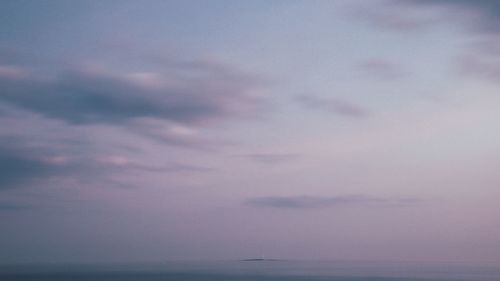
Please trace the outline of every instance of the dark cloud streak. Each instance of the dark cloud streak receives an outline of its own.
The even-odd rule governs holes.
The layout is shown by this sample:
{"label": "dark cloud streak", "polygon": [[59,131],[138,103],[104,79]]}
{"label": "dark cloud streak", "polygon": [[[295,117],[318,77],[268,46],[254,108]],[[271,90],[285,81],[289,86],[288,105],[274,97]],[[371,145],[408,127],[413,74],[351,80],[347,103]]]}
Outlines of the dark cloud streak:
{"label": "dark cloud streak", "polygon": [[423,30],[437,25],[449,23],[458,24],[467,31],[489,34],[500,32],[500,2],[495,0],[392,0],[378,2],[374,5],[362,5],[358,10],[357,17],[365,20],[372,25],[383,29],[403,32],[407,33],[411,31]]}
{"label": "dark cloud streak", "polygon": [[93,124],[97,123],[114,124],[122,124],[135,118],[148,117],[189,124],[198,124],[229,116],[243,115],[251,111],[258,106],[259,100],[254,91],[258,88],[257,83],[250,78],[236,77],[229,77],[224,73],[215,72],[182,74],[184,77],[151,73],[115,73],[103,71],[90,71],[83,69],[75,70],[63,73],[54,78],[46,79],[33,75],[12,77],[18,73],[12,67],[3,71],[5,75],[0,75],[0,100],[20,108],[41,114],[46,117],[62,120],[72,124]]}
{"label": "dark cloud streak", "polygon": [[293,161],[300,157],[300,155],[299,154],[289,153],[254,153],[250,154],[246,154],[241,156],[244,157],[260,163],[267,163],[271,164],[287,162]]}
{"label": "dark cloud streak", "polygon": [[11,143],[12,139],[0,139],[0,190],[7,189],[20,186],[24,184],[30,183],[35,180],[45,178],[57,172],[57,167],[43,160],[33,151],[29,149],[17,147]]}
{"label": "dark cloud streak", "polygon": [[403,2],[419,5],[424,5],[436,7],[444,7],[460,9],[471,12],[477,16],[466,18],[461,18],[465,20],[472,19],[467,23],[479,30],[486,32],[500,32],[500,2],[495,0],[476,0],[472,1],[468,0],[400,0]]}
{"label": "dark cloud streak", "polygon": [[281,196],[261,197],[251,198],[244,202],[248,205],[256,207],[274,208],[285,209],[311,209],[352,205],[375,206],[402,206],[413,205],[422,201],[421,199],[415,198],[383,198],[360,195],[348,195],[346,196],[327,197],[307,196]]}
{"label": "dark cloud streak", "polygon": [[24,211],[34,209],[34,207],[29,205],[20,204],[14,203],[1,203],[0,201],[0,212],[5,212]]}
{"label": "dark cloud streak", "polygon": [[376,78],[384,80],[393,80],[398,79],[404,77],[406,73],[403,70],[400,66],[396,64],[386,60],[380,59],[371,59],[363,62],[359,64],[359,68],[364,72]]}
{"label": "dark cloud streak", "polygon": [[368,117],[369,113],[366,109],[362,108],[362,107],[350,102],[336,98],[327,98],[319,97],[311,95],[298,95],[295,100],[301,105],[306,108],[311,109],[323,111],[348,117],[359,118]]}

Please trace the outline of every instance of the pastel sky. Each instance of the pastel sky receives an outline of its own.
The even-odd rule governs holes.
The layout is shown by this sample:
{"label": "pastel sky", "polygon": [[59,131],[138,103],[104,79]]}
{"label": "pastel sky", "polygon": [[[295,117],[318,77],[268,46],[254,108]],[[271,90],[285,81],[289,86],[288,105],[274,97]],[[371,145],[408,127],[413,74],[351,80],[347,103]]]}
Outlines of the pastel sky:
{"label": "pastel sky", "polygon": [[500,62],[500,2],[492,0],[284,1],[279,0],[129,1],[1,0],[0,11],[0,263],[33,262],[83,262],[191,260],[225,260],[265,256],[290,259],[500,261]]}

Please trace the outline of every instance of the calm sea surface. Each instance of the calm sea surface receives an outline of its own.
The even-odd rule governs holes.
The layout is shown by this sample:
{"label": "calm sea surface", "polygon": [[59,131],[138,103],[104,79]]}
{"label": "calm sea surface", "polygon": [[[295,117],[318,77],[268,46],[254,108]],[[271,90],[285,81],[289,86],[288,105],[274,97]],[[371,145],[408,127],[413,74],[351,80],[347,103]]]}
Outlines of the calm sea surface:
{"label": "calm sea surface", "polygon": [[218,262],[171,262],[152,264],[93,265],[8,265],[0,266],[0,281],[28,280],[45,281],[51,280],[58,281],[157,281],[163,280],[168,281],[303,281],[307,280],[318,281],[355,281],[436,280],[455,280],[470,281],[489,280],[500,281],[500,266],[493,264],[474,265],[463,263],[415,263],[401,262],[397,263],[377,262],[361,262],[325,261],[318,262],[306,261],[240,261]]}

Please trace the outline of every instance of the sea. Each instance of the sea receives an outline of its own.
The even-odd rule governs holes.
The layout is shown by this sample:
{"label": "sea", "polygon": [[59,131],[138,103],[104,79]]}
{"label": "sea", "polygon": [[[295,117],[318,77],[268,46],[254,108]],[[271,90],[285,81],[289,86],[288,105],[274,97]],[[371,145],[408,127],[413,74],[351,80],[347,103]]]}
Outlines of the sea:
{"label": "sea", "polygon": [[208,262],[194,261],[184,261],[152,263],[116,264],[46,264],[0,265],[0,281],[126,281],[304,281],[308,280],[315,281],[394,281],[398,280],[407,281],[484,281],[500,281],[500,265],[492,263],[473,264],[469,263],[445,262],[406,262],[334,261],[260,260],[215,261]]}

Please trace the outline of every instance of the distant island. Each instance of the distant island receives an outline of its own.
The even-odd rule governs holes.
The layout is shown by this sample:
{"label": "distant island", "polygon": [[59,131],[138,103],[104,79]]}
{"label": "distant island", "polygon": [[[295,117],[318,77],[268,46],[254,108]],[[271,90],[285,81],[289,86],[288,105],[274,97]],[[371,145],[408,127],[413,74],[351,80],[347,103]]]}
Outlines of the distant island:
{"label": "distant island", "polygon": [[259,258],[253,258],[249,259],[243,259],[239,261],[282,261],[279,259],[275,259]]}

